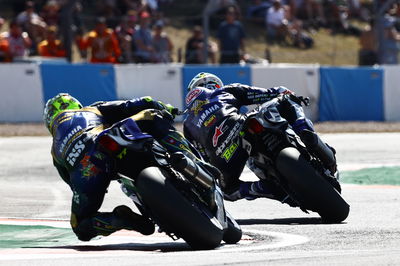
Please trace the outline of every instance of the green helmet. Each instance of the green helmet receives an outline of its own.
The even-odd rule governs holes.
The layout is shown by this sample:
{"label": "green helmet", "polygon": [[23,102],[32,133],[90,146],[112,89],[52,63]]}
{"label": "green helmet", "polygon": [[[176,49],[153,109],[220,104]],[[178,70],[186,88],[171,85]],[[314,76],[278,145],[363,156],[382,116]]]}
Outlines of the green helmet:
{"label": "green helmet", "polygon": [[54,97],[48,100],[45,106],[43,118],[46,126],[50,132],[55,118],[62,112],[66,110],[73,110],[80,109],[83,107],[82,105],[77,99],[66,93],[59,93]]}

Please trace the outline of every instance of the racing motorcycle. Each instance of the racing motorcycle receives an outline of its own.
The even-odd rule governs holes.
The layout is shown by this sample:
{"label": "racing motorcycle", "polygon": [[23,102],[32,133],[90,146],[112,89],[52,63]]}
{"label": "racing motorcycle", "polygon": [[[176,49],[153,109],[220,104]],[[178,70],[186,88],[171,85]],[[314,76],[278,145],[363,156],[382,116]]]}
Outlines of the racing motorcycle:
{"label": "racing motorcycle", "polygon": [[[335,158],[333,150],[323,143],[315,133],[310,131],[305,131],[304,136],[299,137],[292,129],[287,120],[281,116],[279,106],[288,98],[300,104],[308,105],[310,99],[293,95],[285,95],[266,102],[247,113],[247,118],[245,123],[246,135],[243,140],[243,144],[250,154],[249,167],[258,171],[257,175],[280,190],[283,196],[282,201],[301,208],[305,212],[312,211],[317,212],[325,222],[337,223],[346,219],[349,213],[350,206],[341,195],[341,188],[338,178],[338,172],[335,176],[328,169],[329,161]],[[330,150],[324,152],[319,152],[320,146]]]}
{"label": "racing motorcycle", "polygon": [[[175,147],[179,147],[178,151],[168,152],[150,135],[143,131],[135,121],[150,115],[160,116],[160,112],[155,110],[144,110],[134,119],[127,119],[122,123],[115,125],[99,134],[97,141],[101,149],[113,154],[116,159],[114,168],[123,191],[131,199],[142,214],[154,222],[159,228],[159,232],[164,232],[174,240],[181,238],[187,242],[193,249],[212,249],[218,247],[222,240],[228,244],[235,244],[241,239],[242,233],[241,228],[230,214],[225,209],[223,201],[223,195],[216,177],[216,173],[211,165],[204,164],[190,153],[180,152],[179,150],[190,150],[194,149],[181,134],[174,130],[168,130],[168,138],[173,139]],[[137,161],[143,162],[142,166],[137,166]],[[162,122],[169,120],[162,118],[158,120]]]}

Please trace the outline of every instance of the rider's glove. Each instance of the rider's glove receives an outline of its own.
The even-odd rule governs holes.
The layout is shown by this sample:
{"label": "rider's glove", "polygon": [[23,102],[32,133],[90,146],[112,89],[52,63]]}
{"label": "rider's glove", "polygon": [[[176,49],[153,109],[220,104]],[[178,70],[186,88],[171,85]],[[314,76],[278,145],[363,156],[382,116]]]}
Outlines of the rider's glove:
{"label": "rider's glove", "polygon": [[278,93],[282,95],[282,94],[285,95],[289,95],[293,94],[294,95],[295,93],[287,88],[283,86],[278,86],[280,87],[274,87],[277,89]]}
{"label": "rider's glove", "polygon": [[288,100],[290,100],[296,103],[301,106],[301,105],[308,106],[310,105],[310,99],[309,97],[297,96],[293,93],[292,95],[291,93],[289,94],[283,93],[278,96],[279,101],[282,102]]}
{"label": "rider's glove", "polygon": [[157,102],[163,107],[163,109],[167,111],[172,115],[172,116],[174,120],[175,116],[179,114],[180,112],[178,108],[176,108],[170,104],[166,104],[160,101]]}

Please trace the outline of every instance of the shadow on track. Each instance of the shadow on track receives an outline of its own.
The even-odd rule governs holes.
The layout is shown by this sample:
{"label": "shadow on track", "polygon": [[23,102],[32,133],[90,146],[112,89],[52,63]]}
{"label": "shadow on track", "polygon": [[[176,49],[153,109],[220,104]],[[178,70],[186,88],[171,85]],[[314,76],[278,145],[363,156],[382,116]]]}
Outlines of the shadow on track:
{"label": "shadow on track", "polygon": [[321,224],[327,224],[320,218],[311,217],[309,218],[291,218],[271,219],[236,219],[239,225],[251,225],[264,224],[269,225],[267,224],[282,225],[300,225]]}
{"label": "shadow on track", "polygon": [[[39,249],[51,249],[58,250],[56,249],[73,250],[79,252],[96,252],[103,251],[148,251],[167,252],[188,251],[192,251],[191,247],[185,243],[180,243],[173,242],[169,243],[154,243],[150,244],[140,243],[129,243],[115,244],[93,245],[68,245],[64,246],[44,247],[32,247]],[[25,248],[31,248],[30,246]]]}

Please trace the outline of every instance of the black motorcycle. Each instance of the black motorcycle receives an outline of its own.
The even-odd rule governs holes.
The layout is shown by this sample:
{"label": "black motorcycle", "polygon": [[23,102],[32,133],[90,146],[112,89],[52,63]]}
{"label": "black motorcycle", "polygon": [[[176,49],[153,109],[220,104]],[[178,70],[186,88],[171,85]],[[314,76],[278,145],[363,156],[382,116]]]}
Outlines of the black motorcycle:
{"label": "black motorcycle", "polygon": [[[292,129],[287,120],[281,117],[282,103],[289,98],[297,103],[308,105],[308,98],[285,95],[274,99],[259,106],[248,113],[245,128],[246,135],[243,141],[243,145],[248,151],[250,155],[250,169],[252,165],[261,172],[257,174],[263,180],[279,190],[281,195],[281,201],[288,203],[292,206],[299,206],[304,212],[312,211],[317,212],[325,222],[337,223],[346,219],[349,213],[349,204],[341,197],[341,188],[338,178],[338,173],[334,174],[328,169],[333,165],[329,165],[334,156],[334,150],[321,141],[315,133],[310,131],[304,131],[304,136],[299,137]],[[325,148],[325,152],[320,151]]]}
{"label": "black motorcycle", "polygon": [[[215,175],[219,172],[185,151],[193,151],[193,147],[185,140],[183,136],[172,128],[171,120],[164,119],[162,112],[154,110],[144,110],[132,119],[128,119],[102,132],[97,138],[100,148],[112,154],[115,159],[114,170],[125,194],[131,198],[141,213],[158,225],[160,232],[164,232],[174,240],[182,238],[194,249],[212,249],[218,247],[223,239],[224,243],[232,244],[236,243],[241,239],[242,233],[241,228],[226,210],[224,206],[222,193]],[[168,152],[150,135],[137,125],[141,119],[146,120],[146,117],[158,118],[158,127],[167,121],[166,126],[173,130],[168,130],[168,138],[174,141],[173,145],[179,149],[175,152]],[[139,166],[137,162],[142,162]]]}

